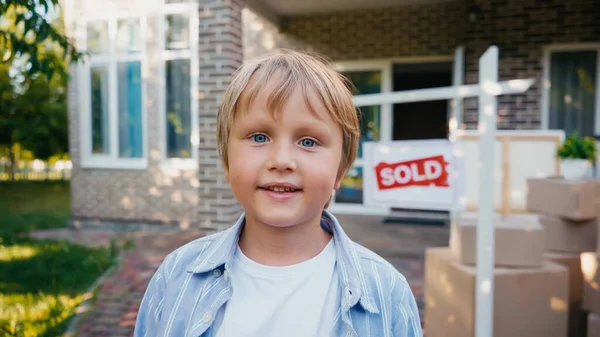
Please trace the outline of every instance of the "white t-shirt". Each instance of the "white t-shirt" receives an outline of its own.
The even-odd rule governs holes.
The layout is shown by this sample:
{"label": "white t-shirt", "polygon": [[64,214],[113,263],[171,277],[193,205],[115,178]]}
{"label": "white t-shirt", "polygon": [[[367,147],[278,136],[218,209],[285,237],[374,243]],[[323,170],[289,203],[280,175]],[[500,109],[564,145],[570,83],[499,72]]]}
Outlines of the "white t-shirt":
{"label": "white t-shirt", "polygon": [[238,247],[230,270],[233,292],[231,299],[227,302],[224,315],[215,337],[305,337],[309,336],[322,337],[329,337],[340,307],[340,295],[339,282],[336,272],[336,252],[332,238],[320,254],[309,260],[291,266],[275,267],[262,265],[247,258]]}

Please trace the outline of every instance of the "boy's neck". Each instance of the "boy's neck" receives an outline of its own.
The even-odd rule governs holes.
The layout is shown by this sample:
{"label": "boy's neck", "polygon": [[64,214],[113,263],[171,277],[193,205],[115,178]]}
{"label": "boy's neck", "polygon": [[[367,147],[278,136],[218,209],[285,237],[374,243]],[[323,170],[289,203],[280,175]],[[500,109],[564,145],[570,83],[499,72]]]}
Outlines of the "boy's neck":
{"label": "boy's neck", "polygon": [[306,261],[318,255],[325,247],[329,242],[332,236],[320,226],[320,217],[309,222],[288,227],[276,227],[267,225],[246,216],[246,221],[239,240],[239,246],[245,256],[254,261],[261,264],[271,266],[288,266]]}

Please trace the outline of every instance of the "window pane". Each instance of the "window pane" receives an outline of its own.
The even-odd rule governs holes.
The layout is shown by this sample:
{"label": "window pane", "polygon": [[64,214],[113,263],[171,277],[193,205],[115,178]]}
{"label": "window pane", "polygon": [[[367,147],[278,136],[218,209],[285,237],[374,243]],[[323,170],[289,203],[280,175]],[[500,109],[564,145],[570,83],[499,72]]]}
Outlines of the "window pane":
{"label": "window pane", "polygon": [[117,37],[117,52],[122,53],[131,53],[140,52],[142,43],[140,28],[140,22],[139,18],[131,18],[127,19],[122,19],[118,20]]}
{"label": "window pane", "polygon": [[562,129],[569,133],[576,131],[585,136],[593,136],[595,127],[595,104],[596,62],[598,56],[596,51],[574,51],[570,52],[552,52],[550,63],[550,80],[549,127],[553,129]]}
{"label": "window pane", "polygon": [[97,21],[88,23],[87,30],[87,49],[90,54],[108,54],[108,22],[104,21]]}
{"label": "window pane", "polygon": [[142,91],[141,64],[138,60],[131,62],[120,62],[118,66],[118,95],[119,143],[119,156],[126,158],[139,158],[143,156],[143,149],[142,144],[143,140],[142,129]]}
{"label": "window pane", "polygon": [[173,50],[186,49],[190,47],[189,34],[189,19],[188,15],[184,14],[173,14],[166,16],[166,49]]}
{"label": "window pane", "polygon": [[191,81],[190,72],[190,59],[174,60],[166,62],[166,92],[167,146],[167,158],[191,158],[191,153],[192,149],[191,142],[191,98],[190,87]]}
{"label": "window pane", "polygon": [[91,67],[91,107],[92,153],[99,154],[108,154],[110,150],[109,126],[110,124],[108,106],[108,72],[107,67],[103,66]]}
{"label": "window pane", "polygon": [[339,189],[335,192],[335,199],[336,203],[359,203],[359,204],[363,202],[363,171],[362,167],[352,167],[348,172],[344,178]]}

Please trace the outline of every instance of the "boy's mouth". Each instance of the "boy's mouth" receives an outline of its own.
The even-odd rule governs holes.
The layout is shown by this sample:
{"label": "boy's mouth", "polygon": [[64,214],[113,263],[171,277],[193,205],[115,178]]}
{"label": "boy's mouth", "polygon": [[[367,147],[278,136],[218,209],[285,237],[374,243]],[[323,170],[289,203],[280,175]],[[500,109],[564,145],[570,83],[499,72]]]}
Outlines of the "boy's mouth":
{"label": "boy's mouth", "polygon": [[259,187],[260,189],[272,192],[281,193],[286,193],[297,192],[301,191],[301,189],[294,185],[285,183],[272,183],[274,184],[269,184],[263,185]]}

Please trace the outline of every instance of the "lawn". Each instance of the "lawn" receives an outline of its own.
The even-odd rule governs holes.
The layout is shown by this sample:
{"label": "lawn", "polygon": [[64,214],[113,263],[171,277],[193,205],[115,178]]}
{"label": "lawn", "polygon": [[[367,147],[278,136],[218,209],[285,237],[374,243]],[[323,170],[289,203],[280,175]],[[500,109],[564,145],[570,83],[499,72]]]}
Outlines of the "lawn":
{"label": "lawn", "polygon": [[69,182],[21,182],[12,183],[0,182],[0,336],[60,336],[64,331],[78,304],[82,302],[85,292],[93,283],[114,261],[107,249],[93,249],[60,241],[39,241],[28,238],[26,234],[33,229],[66,227],[69,215]]}

